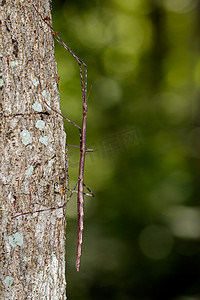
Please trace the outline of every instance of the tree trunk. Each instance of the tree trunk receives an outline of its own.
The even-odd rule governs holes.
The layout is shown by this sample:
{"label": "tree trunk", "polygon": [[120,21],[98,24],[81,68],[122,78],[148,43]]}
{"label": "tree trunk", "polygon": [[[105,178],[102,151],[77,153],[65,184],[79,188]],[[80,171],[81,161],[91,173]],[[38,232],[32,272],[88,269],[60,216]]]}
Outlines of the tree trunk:
{"label": "tree trunk", "polygon": [[[65,211],[62,209],[25,215],[15,218],[11,218],[22,213],[61,205],[64,201],[62,190],[66,191],[67,179],[67,169],[65,155],[65,136],[62,119],[46,105],[44,101],[60,112],[57,82],[57,72],[54,54],[54,43],[52,35],[48,27],[37,14],[29,0],[0,0],[0,155],[1,159],[0,172],[1,232],[0,248],[2,252],[0,267],[1,288],[0,299],[66,299],[65,292]],[[40,14],[50,22],[51,17],[49,0],[39,0],[35,2]]]}

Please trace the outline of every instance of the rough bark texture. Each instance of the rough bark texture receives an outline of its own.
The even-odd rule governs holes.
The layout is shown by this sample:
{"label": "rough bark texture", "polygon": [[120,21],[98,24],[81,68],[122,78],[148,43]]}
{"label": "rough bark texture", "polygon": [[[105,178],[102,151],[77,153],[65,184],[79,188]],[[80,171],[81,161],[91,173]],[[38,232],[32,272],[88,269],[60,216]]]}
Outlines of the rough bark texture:
{"label": "rough bark texture", "polygon": [[[12,216],[25,212],[61,205],[64,201],[61,197],[61,189],[66,190],[67,179],[66,175],[65,142],[62,119],[46,106],[44,100],[59,111],[59,95],[56,81],[57,75],[56,64],[54,54],[54,44],[52,35],[49,29],[39,17],[28,0],[0,0],[0,156],[1,160],[0,169],[1,234],[0,247],[1,251],[0,274],[1,284],[0,299],[65,299],[65,213],[62,208],[54,211],[36,213],[12,219]],[[49,0],[39,0],[34,3],[42,15],[51,19]]]}

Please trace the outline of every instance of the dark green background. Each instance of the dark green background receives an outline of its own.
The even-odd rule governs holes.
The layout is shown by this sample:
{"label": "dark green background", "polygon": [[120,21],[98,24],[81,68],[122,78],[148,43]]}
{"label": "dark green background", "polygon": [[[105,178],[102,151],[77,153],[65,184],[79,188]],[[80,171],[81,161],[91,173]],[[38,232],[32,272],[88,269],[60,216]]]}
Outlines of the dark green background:
{"label": "dark green background", "polygon": [[[58,0],[53,2],[53,22],[54,28],[71,49],[88,65],[88,84],[92,86],[88,102],[88,123],[87,146],[92,147],[97,151],[87,154],[85,173],[85,183],[95,192],[96,198],[85,197],[85,224],[81,270],[77,273],[75,267],[77,236],[76,199],[72,198],[67,208],[68,217],[67,238],[67,293],[69,299],[162,300],[200,300],[200,211],[199,206],[200,130],[199,103],[200,91],[200,0],[104,0],[64,1]],[[58,65],[59,84],[62,113],[78,124],[82,121],[81,93],[78,65],[68,52],[56,43],[56,57]],[[79,154],[78,150],[69,148],[69,172],[71,188],[77,179]],[[72,126],[66,123],[67,143],[79,145],[78,131]]]}

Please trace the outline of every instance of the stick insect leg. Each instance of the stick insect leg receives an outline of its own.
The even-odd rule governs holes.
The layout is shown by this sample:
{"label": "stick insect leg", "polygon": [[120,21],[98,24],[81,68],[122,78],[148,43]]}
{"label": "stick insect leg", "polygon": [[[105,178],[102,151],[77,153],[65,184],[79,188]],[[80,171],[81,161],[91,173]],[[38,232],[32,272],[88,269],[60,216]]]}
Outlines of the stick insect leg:
{"label": "stick insect leg", "polygon": [[[65,144],[68,146],[80,149],[80,146],[73,145],[69,144]],[[94,150],[89,148],[86,148],[85,151],[88,152],[94,152]]]}
{"label": "stick insect leg", "polygon": [[83,182],[83,184],[88,191],[90,192],[90,196],[95,197],[94,193],[93,193],[89,187],[87,187]]}
{"label": "stick insect leg", "polygon": [[65,207],[71,198],[73,194],[74,193],[78,183],[78,180],[77,182],[73,189],[69,191],[71,191],[71,193],[63,205],[55,207],[51,207],[46,209],[42,209],[34,211],[31,211],[19,214],[12,217],[12,219],[14,219],[18,217],[26,215],[31,214],[42,212],[50,211],[63,208]]}
{"label": "stick insect leg", "polygon": [[[89,192],[90,193],[84,193],[86,192],[82,193],[87,196],[94,197],[95,197],[94,193],[84,184],[83,184]],[[78,191],[74,191],[74,193],[78,193]],[[72,191],[71,188],[70,191]]]}
{"label": "stick insect leg", "polygon": [[67,121],[73,125],[78,128],[80,136],[82,135],[82,130],[80,126],[79,126],[68,118],[63,115],[58,111],[50,106],[45,100],[43,100],[46,106],[47,106],[53,111],[59,115]]}

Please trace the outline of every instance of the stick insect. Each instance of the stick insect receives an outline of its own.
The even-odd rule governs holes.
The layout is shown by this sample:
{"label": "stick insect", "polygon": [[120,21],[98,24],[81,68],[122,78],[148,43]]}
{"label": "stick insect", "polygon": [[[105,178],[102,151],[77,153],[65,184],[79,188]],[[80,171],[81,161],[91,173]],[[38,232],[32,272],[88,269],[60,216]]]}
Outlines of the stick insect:
{"label": "stick insect", "polygon": [[[79,130],[80,142],[80,154],[79,171],[78,180],[75,186],[71,191],[71,193],[63,205],[49,208],[41,210],[37,210],[33,212],[26,212],[19,215],[14,216],[13,218],[33,213],[41,212],[63,208],[66,206],[69,200],[72,196],[78,184],[77,202],[78,222],[78,238],[77,247],[76,268],[78,272],[80,269],[80,263],[81,257],[83,236],[84,220],[84,195],[94,196],[90,189],[84,184],[84,172],[85,158],[86,152],[90,152],[94,150],[86,148],[86,140],[87,118],[87,65],[79,58],[70,49],[53,29],[53,28],[41,14],[31,0],[28,0],[34,9],[37,14],[41,19],[50,29],[52,33],[55,40],[60,44],[72,55],[74,59],[78,62],[81,82],[82,102],[83,111],[82,128],[53,108],[45,101],[44,101],[47,106],[52,110],[74,126]],[[89,192],[90,193],[84,193],[84,185]],[[82,65],[84,68],[84,74],[83,76]],[[79,148],[77,145],[73,147]],[[71,147],[72,145],[67,144]],[[62,191],[61,194],[62,197]]]}

